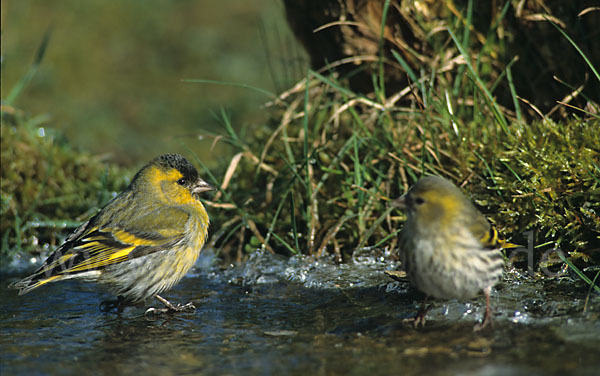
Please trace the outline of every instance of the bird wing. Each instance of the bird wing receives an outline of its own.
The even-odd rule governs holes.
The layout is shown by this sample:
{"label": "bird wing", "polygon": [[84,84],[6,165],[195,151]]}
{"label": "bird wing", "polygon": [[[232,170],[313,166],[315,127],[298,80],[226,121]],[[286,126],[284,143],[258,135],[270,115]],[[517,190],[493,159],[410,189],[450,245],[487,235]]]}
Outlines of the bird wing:
{"label": "bird wing", "polygon": [[508,242],[503,238],[500,235],[495,227],[491,225],[483,215],[480,215],[470,224],[469,229],[476,239],[479,239],[483,247],[489,249],[495,249],[504,248],[504,249],[517,247],[519,246]]}
{"label": "bird wing", "polygon": [[29,277],[15,283],[11,287],[21,289],[20,294],[25,293],[41,285],[56,279],[95,270],[100,270],[111,265],[155,252],[171,248],[184,238],[187,221],[190,215],[187,211],[176,207],[167,207],[154,210],[147,214],[128,221],[128,225],[124,226],[117,222],[102,226],[98,225],[98,215],[78,228],[66,241],[61,247],[51,254],[41,267]]}

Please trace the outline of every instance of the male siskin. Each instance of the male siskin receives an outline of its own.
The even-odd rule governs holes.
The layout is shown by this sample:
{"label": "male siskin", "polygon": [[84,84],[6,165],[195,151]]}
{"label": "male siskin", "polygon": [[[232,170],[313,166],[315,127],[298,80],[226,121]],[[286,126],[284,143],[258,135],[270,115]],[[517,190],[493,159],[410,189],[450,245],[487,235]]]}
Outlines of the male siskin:
{"label": "male siskin", "polygon": [[9,287],[19,289],[19,296],[48,283],[68,279],[81,279],[94,282],[104,286],[118,297],[117,301],[101,303],[101,310],[116,308],[120,311],[127,305],[137,303],[154,296],[167,307],[162,311],[178,311],[195,308],[192,304],[174,305],[159,295],[177,284],[195,263],[207,237],[209,219],[206,211],[198,196],[201,192],[212,190],[211,186],[199,177],[196,168],[180,154],[166,154],[158,157],[147,164],[135,175],[130,185],[110,202],[98,213],[76,229],[66,240],[32,275],[13,283]]}

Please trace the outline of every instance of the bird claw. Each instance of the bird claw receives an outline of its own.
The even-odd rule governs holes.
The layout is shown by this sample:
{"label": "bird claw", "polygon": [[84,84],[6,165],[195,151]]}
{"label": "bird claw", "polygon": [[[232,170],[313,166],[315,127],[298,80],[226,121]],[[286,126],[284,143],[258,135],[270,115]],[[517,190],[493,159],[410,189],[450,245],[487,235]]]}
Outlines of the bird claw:
{"label": "bird claw", "polygon": [[413,322],[414,328],[423,327],[425,326],[426,320],[425,314],[421,315],[419,313],[413,320],[415,321]]}
{"label": "bird claw", "polygon": [[423,327],[425,326],[426,320],[426,316],[428,312],[432,307],[432,305],[427,305],[427,304],[426,300],[421,306],[414,318],[409,319],[407,319],[413,323],[414,328]]}
{"label": "bird claw", "polygon": [[403,320],[403,322],[412,324],[412,326],[416,329],[420,327],[424,327],[426,322],[426,319],[425,314],[421,314],[419,311],[415,317],[407,318]]}
{"label": "bird claw", "polygon": [[493,323],[491,311],[486,310],[484,317],[481,323],[477,324],[473,327],[473,332],[478,332],[489,326],[493,328]]}
{"label": "bird claw", "polygon": [[166,299],[165,299],[158,295],[154,296],[165,305],[165,308],[156,308],[152,307],[147,309],[144,316],[148,318],[154,316],[165,314],[171,314],[181,312],[195,312],[196,308],[192,302],[183,305],[181,304],[174,305]]}
{"label": "bird claw", "polygon": [[176,310],[179,312],[195,312],[196,310],[196,308],[192,302],[189,302],[184,305],[179,304],[176,306]]}
{"label": "bird claw", "polygon": [[160,315],[165,313],[169,310],[166,308],[158,309],[153,307],[149,307],[145,312],[144,315],[146,318],[150,318],[153,316]]}

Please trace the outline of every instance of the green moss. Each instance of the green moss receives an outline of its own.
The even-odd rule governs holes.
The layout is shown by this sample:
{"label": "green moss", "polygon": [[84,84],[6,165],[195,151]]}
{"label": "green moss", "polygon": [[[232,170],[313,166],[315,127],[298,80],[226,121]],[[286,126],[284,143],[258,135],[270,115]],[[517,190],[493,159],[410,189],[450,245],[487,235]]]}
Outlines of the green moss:
{"label": "green moss", "polygon": [[[485,174],[490,187],[499,194],[487,201],[490,210],[510,233],[533,229],[537,231],[538,243],[551,241],[557,248],[570,251],[590,250],[599,246],[598,239],[600,235],[600,171],[597,164],[600,159],[600,121],[575,118],[559,123],[549,121],[526,124],[512,124],[512,135],[503,136],[500,144],[490,149],[480,144],[473,145],[488,163],[492,172]],[[486,186],[473,187],[476,193],[482,196]]]}
{"label": "green moss", "polygon": [[44,117],[32,118],[11,107],[2,106],[1,144],[1,182],[0,186],[2,219],[0,227],[2,238],[1,256],[6,257],[16,252],[31,251],[56,244],[59,236],[64,234],[85,220],[110,199],[114,193],[124,188],[128,182],[124,170],[116,167],[107,165],[97,158],[70,146],[62,137],[46,125]]}
{"label": "green moss", "polygon": [[281,253],[297,252],[318,255],[328,252],[345,259],[358,247],[376,245],[395,250],[397,234],[404,219],[403,214],[390,209],[385,199],[399,196],[423,174],[435,174],[446,176],[462,187],[504,235],[525,246],[527,242],[524,232],[533,230],[536,234],[537,255],[550,248],[560,248],[574,255],[586,255],[588,261],[598,259],[599,213],[600,161],[600,120],[572,118],[563,122],[537,121],[527,124],[514,121],[504,129],[480,97],[480,112],[476,120],[467,121],[451,116],[435,94],[428,98],[429,106],[420,112],[400,107],[383,110],[365,97],[345,109],[341,107],[360,97],[346,92],[333,83],[320,78],[312,82],[309,101],[303,103],[303,92],[289,99],[283,111],[273,117],[284,120],[258,128],[243,141],[238,138],[244,151],[223,201],[234,205],[234,209],[215,211],[215,227],[222,229],[212,240],[230,254],[250,241],[252,249],[263,247]]}

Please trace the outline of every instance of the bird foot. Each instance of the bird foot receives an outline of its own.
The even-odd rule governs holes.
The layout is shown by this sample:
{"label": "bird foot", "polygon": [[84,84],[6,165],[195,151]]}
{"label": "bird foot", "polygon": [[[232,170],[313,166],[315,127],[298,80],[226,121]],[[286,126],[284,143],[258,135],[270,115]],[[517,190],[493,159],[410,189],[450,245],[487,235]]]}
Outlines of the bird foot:
{"label": "bird foot", "polygon": [[478,332],[482,330],[488,326],[493,327],[493,323],[491,311],[486,309],[486,311],[483,319],[481,323],[477,324],[473,327],[473,332]]}
{"label": "bird foot", "polygon": [[432,307],[432,305],[428,305],[424,302],[415,316],[415,317],[408,319],[405,320],[408,322],[412,322],[414,328],[423,327],[425,326],[427,313]]}
{"label": "bird foot", "polygon": [[424,316],[422,317],[417,315],[417,316],[411,318],[407,318],[402,321],[405,323],[410,324],[416,329],[420,327],[424,327],[426,322],[426,318]]}
{"label": "bird foot", "polygon": [[174,305],[166,299],[158,295],[154,296],[162,303],[166,306],[163,308],[156,308],[152,307],[147,309],[144,315],[147,317],[155,316],[165,314],[171,314],[181,312],[195,312],[196,308],[191,302],[183,305],[181,304]]}
{"label": "bird foot", "polygon": [[116,300],[110,300],[102,301],[99,306],[99,310],[102,312],[110,312],[115,310],[119,313],[123,312],[125,306],[123,298],[119,296]]}
{"label": "bird foot", "polygon": [[415,328],[422,327],[424,327],[426,322],[426,318],[425,314],[423,315],[417,315],[414,319],[414,320],[413,324]]}

